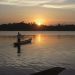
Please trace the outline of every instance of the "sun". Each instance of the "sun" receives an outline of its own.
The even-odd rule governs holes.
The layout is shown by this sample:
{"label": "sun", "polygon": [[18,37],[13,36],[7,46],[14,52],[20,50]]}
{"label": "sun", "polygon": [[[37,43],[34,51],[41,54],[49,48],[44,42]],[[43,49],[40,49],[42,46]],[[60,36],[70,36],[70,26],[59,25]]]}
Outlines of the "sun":
{"label": "sun", "polygon": [[35,20],[35,22],[38,26],[42,26],[40,25],[44,24],[44,20],[43,19],[39,19],[39,18]]}

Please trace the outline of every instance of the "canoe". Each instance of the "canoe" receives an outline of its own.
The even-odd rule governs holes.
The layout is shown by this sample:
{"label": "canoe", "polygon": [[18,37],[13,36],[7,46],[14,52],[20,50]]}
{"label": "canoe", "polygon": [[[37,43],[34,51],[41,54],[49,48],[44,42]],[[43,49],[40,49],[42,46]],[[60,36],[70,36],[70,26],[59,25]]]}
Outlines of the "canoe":
{"label": "canoe", "polygon": [[17,46],[28,44],[31,43],[32,39],[31,38],[23,41],[17,42],[14,43],[14,47],[18,47]]}

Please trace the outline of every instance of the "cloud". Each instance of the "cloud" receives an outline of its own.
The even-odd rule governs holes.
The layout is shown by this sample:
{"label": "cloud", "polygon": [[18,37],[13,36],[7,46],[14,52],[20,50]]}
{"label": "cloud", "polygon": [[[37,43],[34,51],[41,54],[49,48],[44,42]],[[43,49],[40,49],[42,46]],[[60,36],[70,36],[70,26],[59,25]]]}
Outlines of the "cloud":
{"label": "cloud", "polygon": [[[48,8],[75,8],[75,3],[74,5],[75,1],[75,0],[0,0],[0,4],[3,5],[10,5],[23,6],[38,6]],[[70,2],[71,2],[71,3],[70,4]],[[65,5],[65,3],[66,3],[66,4]],[[72,5],[72,3],[73,3],[73,4]]]}
{"label": "cloud", "polygon": [[34,6],[38,5],[49,2],[48,0],[39,1],[41,0],[38,1],[34,0],[0,0],[0,4],[7,5],[12,5],[25,6]]}
{"label": "cloud", "polygon": [[75,8],[75,4],[68,4],[64,5],[66,4],[60,5],[50,5],[52,4],[48,5],[44,4],[46,5],[42,5],[42,7],[49,8],[54,8],[61,9],[66,8],[64,9],[68,8],[66,9]]}
{"label": "cloud", "polygon": [[24,6],[32,6],[39,5],[45,3],[60,3],[66,1],[64,0],[0,0],[0,4],[13,5],[17,5],[21,6],[19,5]]}
{"label": "cloud", "polygon": [[75,3],[75,0],[67,0],[64,2],[68,3],[66,2],[71,3]]}

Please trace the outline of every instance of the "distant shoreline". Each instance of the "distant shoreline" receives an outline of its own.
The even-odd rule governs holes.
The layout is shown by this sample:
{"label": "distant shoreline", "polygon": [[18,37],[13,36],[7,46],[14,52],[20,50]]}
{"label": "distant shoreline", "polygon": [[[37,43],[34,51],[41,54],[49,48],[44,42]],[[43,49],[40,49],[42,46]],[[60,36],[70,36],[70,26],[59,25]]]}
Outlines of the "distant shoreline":
{"label": "distant shoreline", "polygon": [[67,24],[61,25],[63,24],[53,25],[44,25],[38,26],[34,23],[25,23],[21,22],[19,23],[14,23],[10,24],[12,23],[6,24],[4,24],[0,25],[0,31],[75,31],[75,25],[73,24]]}
{"label": "distant shoreline", "polygon": [[[25,31],[25,30],[0,30],[0,31],[17,31],[18,32],[18,31]],[[34,31],[34,32],[37,32],[35,30],[28,30],[28,31]],[[73,32],[73,31],[75,31],[75,30],[69,30],[70,33],[71,31]],[[64,30],[64,32],[67,32],[68,30]],[[40,31],[40,30],[37,30],[37,31]],[[41,30],[41,31],[44,31],[44,30]],[[51,30],[52,32],[53,30]],[[59,32],[61,32],[61,30]],[[48,31],[48,30],[47,30]],[[58,30],[57,31],[58,31]]]}

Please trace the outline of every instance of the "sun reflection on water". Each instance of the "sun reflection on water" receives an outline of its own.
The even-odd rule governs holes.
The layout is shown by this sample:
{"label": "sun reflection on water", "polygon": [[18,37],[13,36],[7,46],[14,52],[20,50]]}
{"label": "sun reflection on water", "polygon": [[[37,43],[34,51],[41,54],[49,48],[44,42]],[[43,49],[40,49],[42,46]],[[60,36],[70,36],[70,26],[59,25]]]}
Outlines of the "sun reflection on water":
{"label": "sun reflection on water", "polygon": [[43,44],[44,43],[44,39],[42,35],[41,34],[37,34],[39,35],[36,35],[35,42],[38,44]]}
{"label": "sun reflection on water", "polygon": [[40,33],[37,37],[37,41],[40,42],[41,42],[42,38],[41,40],[41,36]]}
{"label": "sun reflection on water", "polygon": [[58,41],[58,37],[50,36],[38,34],[38,35],[35,36],[35,41],[34,39],[35,44],[41,45],[45,45],[46,47],[47,44],[51,45],[55,45]]}

